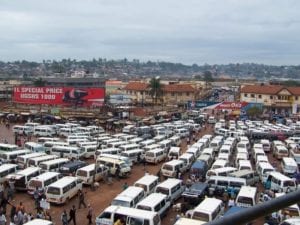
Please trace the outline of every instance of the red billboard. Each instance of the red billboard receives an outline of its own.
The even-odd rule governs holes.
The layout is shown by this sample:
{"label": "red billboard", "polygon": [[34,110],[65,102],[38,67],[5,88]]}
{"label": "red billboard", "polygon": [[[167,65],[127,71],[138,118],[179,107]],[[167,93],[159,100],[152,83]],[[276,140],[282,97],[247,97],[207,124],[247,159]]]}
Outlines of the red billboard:
{"label": "red billboard", "polygon": [[223,102],[219,104],[216,108],[216,109],[225,110],[239,110],[246,106],[249,103],[245,102]]}
{"label": "red billboard", "polygon": [[57,105],[68,106],[72,106],[95,107],[102,106],[104,102],[105,92],[104,88],[85,88],[63,87],[35,87],[23,86],[14,87],[13,101],[17,103],[34,104]]}

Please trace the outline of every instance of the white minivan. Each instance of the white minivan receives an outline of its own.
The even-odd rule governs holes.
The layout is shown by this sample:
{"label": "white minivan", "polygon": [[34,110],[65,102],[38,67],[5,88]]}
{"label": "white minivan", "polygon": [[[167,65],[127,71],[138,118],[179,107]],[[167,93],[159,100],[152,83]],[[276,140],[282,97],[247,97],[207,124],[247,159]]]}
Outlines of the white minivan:
{"label": "white minivan", "polygon": [[182,173],[185,172],[185,168],[186,168],[183,161],[179,160],[171,160],[171,161],[164,163],[161,168],[161,174],[166,177],[173,177],[173,178],[177,177],[178,173]]}
{"label": "white minivan", "polygon": [[148,195],[154,192],[155,187],[158,185],[159,181],[159,180],[158,176],[152,175],[149,174],[142,177],[134,183],[134,186],[143,188],[145,192],[146,195]]}
{"label": "white minivan", "polygon": [[191,218],[197,220],[209,222],[218,218],[221,216],[224,210],[224,206],[223,205],[222,200],[221,200],[214,198],[206,198],[193,210]]}
{"label": "white minivan", "polygon": [[66,176],[51,184],[47,187],[46,194],[46,198],[48,202],[53,203],[59,204],[63,204],[67,202],[73,197],[77,195],[79,190],[82,190],[82,181],[78,178],[76,177]]}
{"label": "white minivan", "polygon": [[112,200],[111,205],[121,206],[126,207],[132,208],[136,206],[138,202],[142,200],[145,196],[145,192],[143,188],[138,187],[134,186],[129,186],[129,187],[119,194]]}
{"label": "white minivan", "polygon": [[173,202],[179,198],[185,189],[185,187],[180,179],[168,178],[168,179],[164,181],[156,186],[155,191],[157,193],[161,193],[167,195],[169,200],[172,202]]}
{"label": "white minivan", "polygon": [[151,163],[157,164],[158,163],[165,160],[165,159],[167,155],[164,149],[160,148],[155,148],[157,149],[153,149],[146,152],[145,157],[146,162]]}

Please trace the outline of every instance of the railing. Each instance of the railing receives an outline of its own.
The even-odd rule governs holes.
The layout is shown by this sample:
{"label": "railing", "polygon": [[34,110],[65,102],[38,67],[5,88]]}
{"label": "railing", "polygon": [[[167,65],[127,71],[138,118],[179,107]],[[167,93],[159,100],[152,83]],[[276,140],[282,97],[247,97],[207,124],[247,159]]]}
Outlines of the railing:
{"label": "railing", "polygon": [[300,190],[297,190],[297,191],[289,193],[280,197],[276,198],[260,204],[254,206],[250,208],[247,208],[237,213],[232,214],[213,221],[211,222],[205,223],[205,225],[240,225],[248,223],[258,218],[269,215],[273,212],[279,211],[279,210],[287,207],[297,203],[300,201]]}

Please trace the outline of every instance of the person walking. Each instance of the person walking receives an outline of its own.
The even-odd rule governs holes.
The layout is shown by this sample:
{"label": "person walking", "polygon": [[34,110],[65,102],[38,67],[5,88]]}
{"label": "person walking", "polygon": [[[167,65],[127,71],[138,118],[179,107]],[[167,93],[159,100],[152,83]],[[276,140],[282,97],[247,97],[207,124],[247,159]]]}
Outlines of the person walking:
{"label": "person walking", "polygon": [[78,209],[82,208],[81,207],[82,204],[85,208],[87,208],[85,201],[84,197],[85,198],[83,191],[82,193],[82,190],[79,190],[78,194],[79,202]]}
{"label": "person walking", "polygon": [[76,209],[74,204],[70,210],[69,214],[69,218],[68,223],[70,223],[70,221],[73,221],[73,225],[76,225]]}
{"label": "person walking", "polygon": [[92,224],[93,210],[93,209],[89,203],[88,206],[88,212],[87,217],[88,221],[88,225]]}
{"label": "person walking", "polygon": [[65,208],[61,216],[62,225],[68,225],[68,216],[66,211]]}
{"label": "person walking", "polygon": [[6,225],[6,220],[7,222],[5,214],[1,211],[0,212],[0,225]]}

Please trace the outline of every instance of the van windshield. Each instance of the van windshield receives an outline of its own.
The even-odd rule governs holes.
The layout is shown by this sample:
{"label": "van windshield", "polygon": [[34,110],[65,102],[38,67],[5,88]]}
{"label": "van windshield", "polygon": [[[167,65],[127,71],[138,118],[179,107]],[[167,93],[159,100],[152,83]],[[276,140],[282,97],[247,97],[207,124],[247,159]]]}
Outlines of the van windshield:
{"label": "van windshield", "polygon": [[60,195],[60,189],[56,187],[48,187],[47,192],[48,194],[59,195]]}
{"label": "van windshield", "polygon": [[294,187],[295,185],[294,181],[290,180],[288,181],[284,181],[283,184],[284,187]]}
{"label": "van windshield", "polygon": [[167,195],[168,197],[169,193],[169,189],[161,187],[157,187],[156,190],[157,193],[161,193]]}
{"label": "van windshield", "polygon": [[194,212],[192,219],[200,220],[202,221],[209,222],[209,215],[205,213],[201,212]]}
{"label": "van windshield", "polygon": [[131,203],[126,201],[115,199],[114,199],[111,204],[112,205],[120,206],[127,207],[131,207],[130,204]]}
{"label": "van windshield", "polygon": [[146,156],[150,157],[154,157],[154,153],[152,152],[148,152],[147,151]]}
{"label": "van windshield", "polygon": [[77,176],[86,177],[87,177],[87,171],[81,170],[77,170]]}
{"label": "van windshield", "polygon": [[42,187],[42,182],[38,180],[32,180],[29,182],[29,186],[32,187],[36,187],[34,188],[38,187],[38,188]]}
{"label": "van windshield", "polygon": [[165,164],[162,169],[172,171],[173,169],[174,168],[170,165]]}
{"label": "van windshield", "polygon": [[44,170],[47,170],[47,165],[45,164],[40,164],[39,167]]}
{"label": "van windshield", "polygon": [[151,211],[151,207],[143,205],[138,205],[137,208],[138,209],[149,211]]}
{"label": "van windshield", "polygon": [[253,206],[253,202],[251,198],[247,197],[239,196],[237,202],[239,203],[246,204],[252,206]]}

